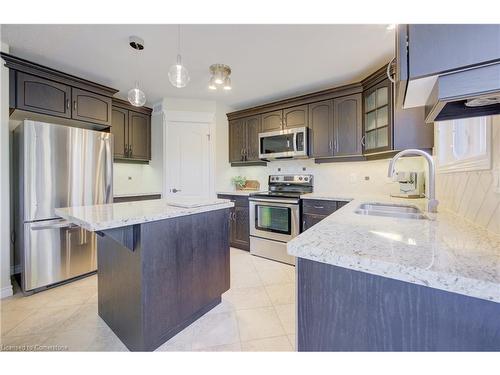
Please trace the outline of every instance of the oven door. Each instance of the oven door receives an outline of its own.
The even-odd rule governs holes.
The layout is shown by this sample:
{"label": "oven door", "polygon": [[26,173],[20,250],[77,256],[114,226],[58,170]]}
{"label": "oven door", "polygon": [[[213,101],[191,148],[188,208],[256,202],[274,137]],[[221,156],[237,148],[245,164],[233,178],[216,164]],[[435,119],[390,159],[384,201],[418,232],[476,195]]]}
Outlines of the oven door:
{"label": "oven door", "polygon": [[250,200],[250,235],[262,238],[285,242],[287,242],[297,236],[299,232],[299,205],[295,200],[294,203],[285,200],[259,199],[255,198]]}
{"label": "oven door", "polygon": [[307,128],[298,128],[296,129],[292,129],[273,132],[259,133],[259,158],[264,159],[295,158],[307,157]]}

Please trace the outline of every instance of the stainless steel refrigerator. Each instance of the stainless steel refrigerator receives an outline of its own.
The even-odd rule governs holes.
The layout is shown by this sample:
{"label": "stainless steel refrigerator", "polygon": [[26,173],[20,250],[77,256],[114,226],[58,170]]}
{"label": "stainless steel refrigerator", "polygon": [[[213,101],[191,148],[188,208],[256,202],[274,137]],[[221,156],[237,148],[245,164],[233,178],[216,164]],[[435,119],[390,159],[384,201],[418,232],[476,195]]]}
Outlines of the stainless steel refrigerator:
{"label": "stainless steel refrigerator", "polygon": [[21,288],[26,292],[36,291],[52,285],[95,271],[97,266],[95,234],[87,231],[58,217],[55,213],[55,208],[62,207],[102,204],[112,202],[113,148],[112,135],[108,133],[40,122],[26,120],[14,130],[14,143],[13,186],[15,227],[14,232],[15,258],[21,267]]}

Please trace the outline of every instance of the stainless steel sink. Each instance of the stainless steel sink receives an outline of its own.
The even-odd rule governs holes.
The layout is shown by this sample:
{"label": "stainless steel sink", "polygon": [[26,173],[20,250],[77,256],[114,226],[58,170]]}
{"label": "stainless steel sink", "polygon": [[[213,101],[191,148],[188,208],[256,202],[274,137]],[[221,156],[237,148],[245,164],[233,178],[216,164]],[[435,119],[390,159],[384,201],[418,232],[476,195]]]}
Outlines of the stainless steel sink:
{"label": "stainless steel sink", "polygon": [[419,209],[415,206],[409,205],[390,204],[382,203],[362,203],[355,211],[355,213],[361,215],[382,216],[386,217],[403,218],[421,220],[429,218]]}

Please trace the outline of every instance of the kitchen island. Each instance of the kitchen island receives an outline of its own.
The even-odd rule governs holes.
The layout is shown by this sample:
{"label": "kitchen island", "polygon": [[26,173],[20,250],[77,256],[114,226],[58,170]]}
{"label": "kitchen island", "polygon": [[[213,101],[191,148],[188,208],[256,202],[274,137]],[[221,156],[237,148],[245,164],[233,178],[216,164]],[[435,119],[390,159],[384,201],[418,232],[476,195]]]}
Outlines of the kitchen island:
{"label": "kitchen island", "polygon": [[233,203],[224,199],[168,201],[162,199],[154,200],[56,209],[56,213],[67,220],[97,234],[98,294],[98,314],[129,349],[135,351],[152,351],[221,302],[221,295],[229,289],[230,280],[229,257],[229,211]]}
{"label": "kitchen island", "polygon": [[[288,243],[288,253],[297,257],[298,351],[500,351],[500,236],[479,227],[443,209],[436,214],[425,212],[425,199],[412,200],[379,196],[358,196],[338,194],[313,194],[302,195],[302,199],[346,200],[350,202]],[[421,220],[404,218],[362,215],[355,212],[362,204],[371,202],[410,205],[421,209],[428,218]]]}

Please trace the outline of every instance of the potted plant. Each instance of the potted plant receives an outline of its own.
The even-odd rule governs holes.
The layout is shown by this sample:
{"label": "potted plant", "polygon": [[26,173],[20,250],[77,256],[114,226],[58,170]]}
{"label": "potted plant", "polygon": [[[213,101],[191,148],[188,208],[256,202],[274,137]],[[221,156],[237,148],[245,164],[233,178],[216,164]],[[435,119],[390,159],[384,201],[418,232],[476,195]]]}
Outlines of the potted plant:
{"label": "potted plant", "polygon": [[238,176],[236,176],[231,179],[231,181],[235,186],[237,191],[238,190],[242,190],[244,187],[246,183],[246,177]]}

